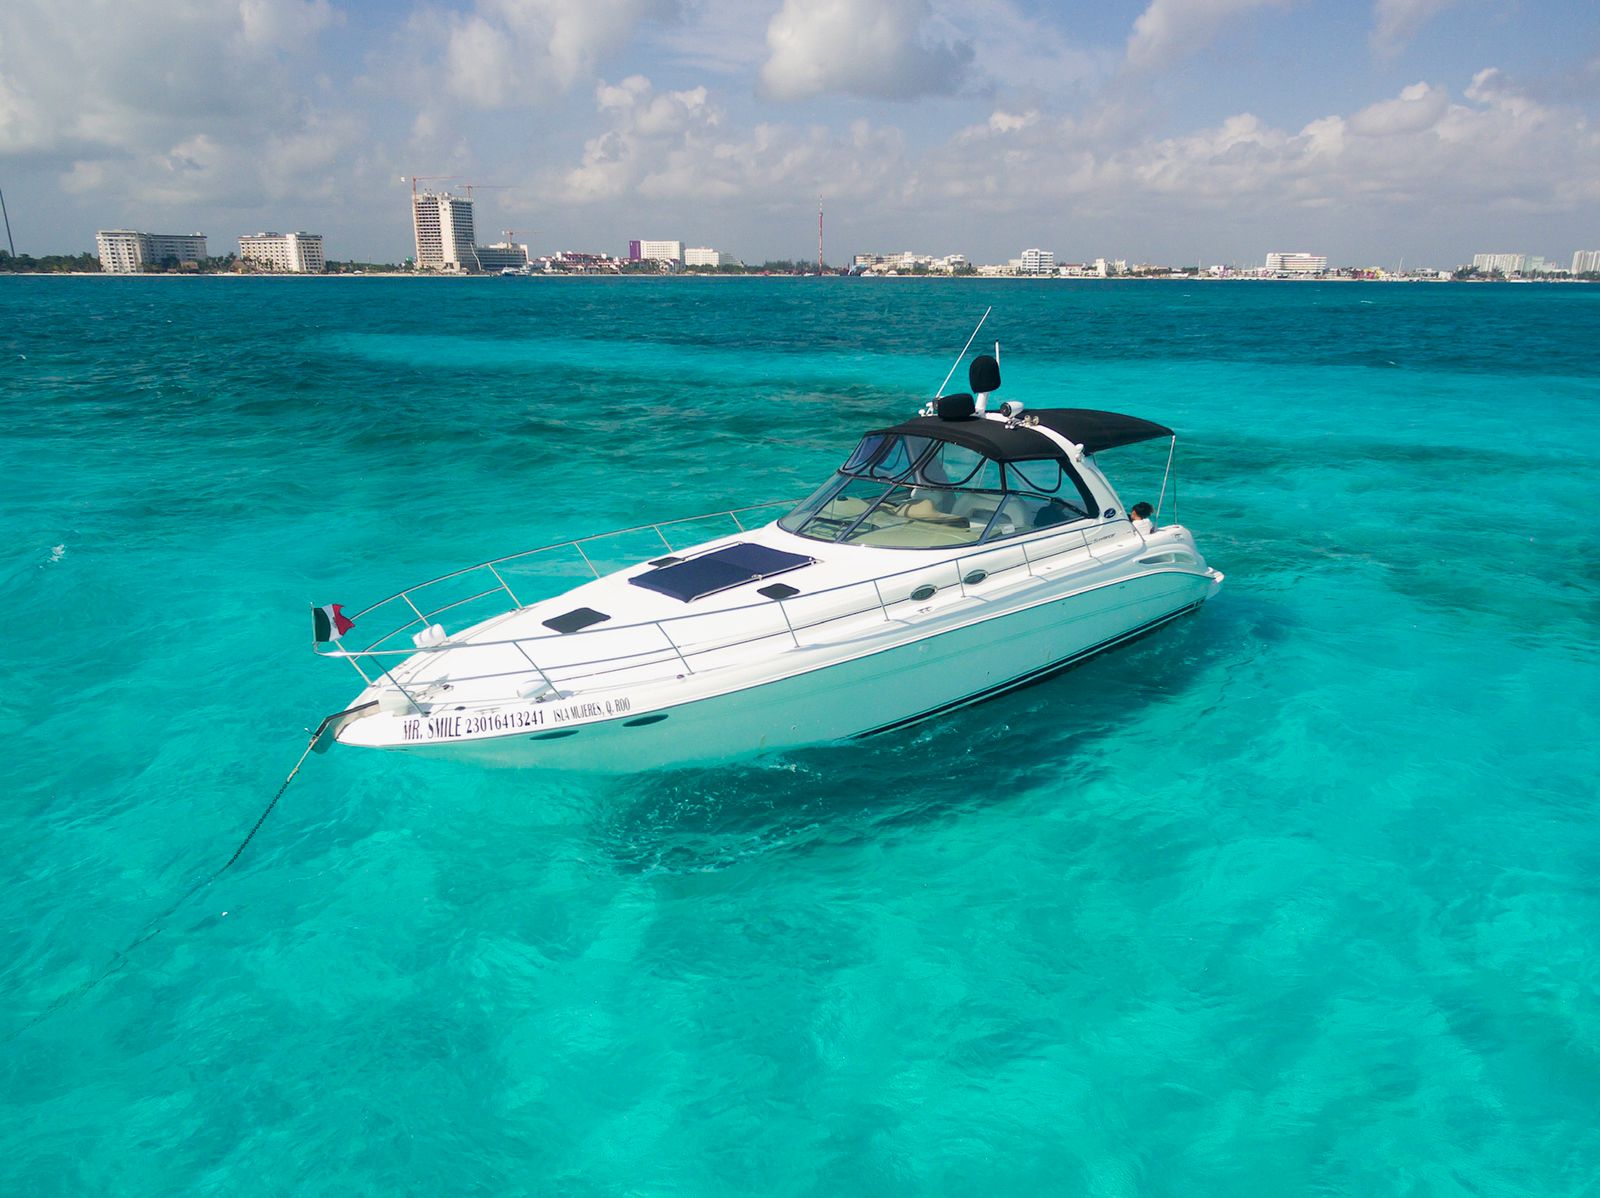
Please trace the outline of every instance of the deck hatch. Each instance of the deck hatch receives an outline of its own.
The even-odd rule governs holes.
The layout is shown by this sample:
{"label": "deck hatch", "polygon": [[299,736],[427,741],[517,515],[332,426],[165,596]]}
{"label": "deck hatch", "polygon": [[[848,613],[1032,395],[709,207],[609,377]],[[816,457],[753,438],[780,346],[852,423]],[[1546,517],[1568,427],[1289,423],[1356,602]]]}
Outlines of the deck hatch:
{"label": "deck hatch", "polygon": [[609,620],[609,615],[587,607],[581,607],[558,616],[542,621],[543,625],[559,633],[565,634],[575,632]]}
{"label": "deck hatch", "polygon": [[630,578],[630,583],[686,602],[813,564],[816,559],[752,543],[740,542],[696,557],[653,569]]}

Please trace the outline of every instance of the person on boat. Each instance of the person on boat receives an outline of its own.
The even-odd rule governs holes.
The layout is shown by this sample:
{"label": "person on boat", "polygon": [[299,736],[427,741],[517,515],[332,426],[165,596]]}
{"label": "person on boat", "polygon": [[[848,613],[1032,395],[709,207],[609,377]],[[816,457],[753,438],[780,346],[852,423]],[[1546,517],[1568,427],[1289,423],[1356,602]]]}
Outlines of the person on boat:
{"label": "person on boat", "polygon": [[1153,517],[1153,507],[1147,502],[1141,502],[1136,504],[1130,509],[1129,516],[1131,522],[1136,530],[1143,534],[1149,534],[1154,530]]}

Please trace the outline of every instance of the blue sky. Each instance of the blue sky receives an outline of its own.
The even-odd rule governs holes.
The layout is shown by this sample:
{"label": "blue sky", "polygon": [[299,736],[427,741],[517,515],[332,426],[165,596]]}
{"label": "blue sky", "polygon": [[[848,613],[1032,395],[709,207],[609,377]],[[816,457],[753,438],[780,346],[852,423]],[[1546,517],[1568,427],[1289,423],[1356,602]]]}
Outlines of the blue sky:
{"label": "blue sky", "polygon": [[623,251],[630,237],[679,238],[753,259],[814,255],[816,197],[828,207],[829,255],[909,249],[994,262],[1039,245],[1066,259],[1259,263],[1269,249],[1322,251],[1341,263],[1456,265],[1479,251],[1529,252],[1566,260],[1575,248],[1600,249],[1600,7],[1591,0],[1182,0],[1050,4],[1019,0],[473,0],[428,3],[321,0],[9,0],[0,28],[0,177],[22,252],[90,249],[96,227],[207,232],[214,252],[235,248],[238,233],[295,227],[324,233],[330,256],[397,261],[411,251],[405,176],[438,174],[477,184],[480,241],[513,227],[536,248]]}

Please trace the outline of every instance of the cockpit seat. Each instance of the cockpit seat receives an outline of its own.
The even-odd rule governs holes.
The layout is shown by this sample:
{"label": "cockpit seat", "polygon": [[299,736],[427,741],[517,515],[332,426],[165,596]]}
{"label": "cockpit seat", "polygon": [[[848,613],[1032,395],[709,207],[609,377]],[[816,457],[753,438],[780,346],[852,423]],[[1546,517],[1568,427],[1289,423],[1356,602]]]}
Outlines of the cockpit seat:
{"label": "cockpit seat", "polygon": [[919,499],[908,502],[896,509],[896,514],[908,519],[932,523],[957,525],[963,528],[968,527],[968,520],[965,516],[942,511],[929,499]]}

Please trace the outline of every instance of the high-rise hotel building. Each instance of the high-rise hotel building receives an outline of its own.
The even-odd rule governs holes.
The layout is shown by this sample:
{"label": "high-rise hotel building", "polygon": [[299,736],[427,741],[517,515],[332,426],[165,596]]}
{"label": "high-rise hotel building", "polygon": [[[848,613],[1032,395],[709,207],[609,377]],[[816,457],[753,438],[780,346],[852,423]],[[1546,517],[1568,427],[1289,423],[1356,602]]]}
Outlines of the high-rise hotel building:
{"label": "high-rise hotel building", "polygon": [[1327,272],[1328,267],[1327,255],[1319,255],[1302,252],[1280,252],[1267,253],[1265,264],[1265,270],[1270,273],[1295,274],[1315,274]]}
{"label": "high-rise hotel building", "polygon": [[443,193],[424,192],[413,196],[413,216],[416,247],[416,266],[418,270],[458,273],[476,273],[482,269],[476,250],[472,199]]}
{"label": "high-rise hotel building", "polygon": [[1600,272],[1600,250],[1586,251],[1579,250],[1574,253],[1571,266],[1571,272],[1573,275]]}
{"label": "high-rise hotel building", "polygon": [[1482,253],[1474,255],[1473,268],[1483,273],[1497,273],[1507,276],[1524,273],[1527,265],[1527,255],[1510,253]]}
{"label": "high-rise hotel building", "polygon": [[181,263],[198,262],[207,257],[206,236],[200,233],[185,235],[144,233],[131,230],[103,230],[96,233],[97,251],[103,273],[139,273],[148,265],[160,265],[169,258]]}
{"label": "high-rise hotel building", "polygon": [[322,273],[326,266],[322,236],[305,232],[289,233],[264,232],[252,235],[242,235],[239,239],[241,260],[262,266],[269,270],[293,273]]}
{"label": "high-rise hotel building", "polygon": [[1025,274],[1053,274],[1056,270],[1055,252],[1036,248],[1024,249],[1019,260],[1019,270]]}
{"label": "high-rise hotel building", "polygon": [[684,261],[684,243],[679,240],[660,240],[640,239],[629,242],[629,261],[658,261],[674,264],[682,265]]}

